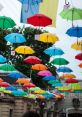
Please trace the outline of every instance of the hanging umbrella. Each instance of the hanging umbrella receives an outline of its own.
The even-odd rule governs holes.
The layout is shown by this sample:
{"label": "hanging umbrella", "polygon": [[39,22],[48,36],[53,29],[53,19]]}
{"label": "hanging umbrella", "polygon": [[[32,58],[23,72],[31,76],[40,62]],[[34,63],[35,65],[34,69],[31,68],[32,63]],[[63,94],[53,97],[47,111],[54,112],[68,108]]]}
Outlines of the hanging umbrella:
{"label": "hanging umbrella", "polygon": [[77,79],[73,79],[69,78],[70,79],[66,79],[65,82],[66,83],[78,83],[78,80]]}
{"label": "hanging umbrella", "polygon": [[27,22],[32,25],[35,26],[43,26],[44,27],[52,24],[52,19],[42,14],[36,14],[32,16],[28,18],[27,17]]}
{"label": "hanging umbrella", "polygon": [[53,98],[55,96],[53,95],[55,94],[48,92],[45,93],[41,95],[43,96],[47,99]]}
{"label": "hanging umbrella", "polygon": [[48,69],[45,65],[41,64],[34,64],[36,65],[32,65],[32,69],[35,70],[47,70]]}
{"label": "hanging umbrella", "polygon": [[64,79],[68,79],[69,78],[70,79],[75,78],[77,77],[73,74],[64,74],[58,78]]}
{"label": "hanging umbrella", "polygon": [[4,64],[0,66],[0,70],[9,71],[16,71],[16,70],[13,65],[8,64]]}
{"label": "hanging umbrella", "polygon": [[82,68],[82,64],[81,62],[78,66],[81,68]]}
{"label": "hanging umbrella", "polygon": [[26,83],[22,86],[25,88],[30,88],[37,87],[32,83]]}
{"label": "hanging umbrella", "polygon": [[62,50],[59,48],[54,47],[51,47],[47,48],[45,51],[44,49],[44,53],[50,56],[63,55],[64,54],[63,50]]}
{"label": "hanging umbrella", "polygon": [[58,80],[52,80],[48,81],[49,84],[51,84],[62,83]]}
{"label": "hanging umbrella", "polygon": [[14,86],[10,86],[5,89],[8,90],[13,91],[18,89]]}
{"label": "hanging umbrella", "polygon": [[75,59],[82,60],[82,53],[78,54],[75,56]]}
{"label": "hanging umbrella", "polygon": [[35,88],[30,88],[29,91],[31,91],[42,90],[38,87],[33,87]]}
{"label": "hanging umbrella", "polygon": [[59,41],[58,37],[56,35],[49,33],[42,33],[44,34],[40,34],[40,38],[41,39],[37,40],[45,43],[56,43],[54,42]]}
{"label": "hanging umbrella", "polygon": [[8,61],[7,60],[4,56],[0,55],[0,63],[4,63]]}
{"label": "hanging umbrella", "polygon": [[21,84],[30,83],[30,80],[26,78],[20,78],[22,79],[18,78],[20,79],[16,80],[16,84],[17,83]]}
{"label": "hanging umbrella", "polygon": [[39,71],[37,74],[41,76],[52,76],[52,73],[50,71],[46,70],[41,70],[43,71]]}
{"label": "hanging umbrella", "polygon": [[58,87],[57,89],[62,92],[72,92],[71,88],[66,86],[60,86],[62,87]]}
{"label": "hanging umbrella", "polygon": [[59,67],[57,70],[57,72],[63,72],[63,73],[67,72],[68,73],[73,72],[72,69],[71,69],[68,67]]}
{"label": "hanging umbrella", "polygon": [[11,85],[9,83],[5,82],[0,82],[0,87],[9,87]]}
{"label": "hanging umbrella", "polygon": [[58,65],[66,65],[70,63],[65,59],[63,58],[55,58],[55,59],[50,62],[50,63]]}
{"label": "hanging umbrella", "polygon": [[38,57],[34,56],[29,56],[23,60],[25,61],[23,62],[33,64],[37,64],[41,63],[41,61]]}
{"label": "hanging umbrella", "polygon": [[0,92],[3,92],[5,89],[5,87],[0,87]]}
{"label": "hanging umbrella", "polygon": [[12,34],[8,34],[8,35],[4,37],[6,41],[8,41],[12,43],[22,43],[26,42],[26,41],[25,37],[21,34],[17,33],[10,33]]}
{"label": "hanging umbrella", "polygon": [[34,51],[31,47],[27,46],[20,46],[16,48],[15,51],[20,54],[33,54],[34,52]]}
{"label": "hanging umbrella", "polygon": [[38,99],[45,99],[45,97],[39,94],[34,94],[36,95]]}
{"label": "hanging umbrella", "polygon": [[[37,96],[33,94],[29,94],[28,93],[27,98],[34,99],[38,98],[37,97]],[[25,97],[26,97],[26,96],[25,95]]]}
{"label": "hanging umbrella", "polygon": [[82,50],[82,41],[77,42],[79,43],[75,43],[71,45],[71,49],[72,48],[76,50]]}
{"label": "hanging umbrella", "polygon": [[42,80],[48,81],[49,79],[49,81],[58,79],[54,76],[46,76],[42,78],[44,79]]}
{"label": "hanging umbrella", "polygon": [[67,86],[67,87],[72,89],[73,90],[81,89],[81,84],[79,83],[69,83]]}
{"label": "hanging umbrella", "polygon": [[0,28],[4,28],[2,29],[6,28],[5,29],[9,28],[13,28],[16,24],[15,25],[14,19],[13,21],[10,17],[4,16],[0,16]]}
{"label": "hanging umbrella", "polygon": [[12,91],[12,94],[15,96],[23,96],[27,95],[27,93],[20,89],[14,91]]}
{"label": "hanging umbrella", "polygon": [[12,72],[7,75],[8,77],[12,78],[16,78],[16,79],[20,78],[24,78],[25,77],[22,73],[15,71],[17,72]]}
{"label": "hanging umbrella", "polygon": [[[42,2],[42,0],[29,0],[29,4],[37,4]],[[27,4],[27,0],[17,0],[24,4]]]}
{"label": "hanging umbrella", "polygon": [[63,86],[63,84],[61,83],[54,83],[50,86],[55,87]]}
{"label": "hanging umbrella", "polygon": [[0,78],[0,83],[4,81],[2,80],[4,79]]}
{"label": "hanging umbrella", "polygon": [[47,91],[43,90],[35,90],[34,93],[39,94],[43,94]]}

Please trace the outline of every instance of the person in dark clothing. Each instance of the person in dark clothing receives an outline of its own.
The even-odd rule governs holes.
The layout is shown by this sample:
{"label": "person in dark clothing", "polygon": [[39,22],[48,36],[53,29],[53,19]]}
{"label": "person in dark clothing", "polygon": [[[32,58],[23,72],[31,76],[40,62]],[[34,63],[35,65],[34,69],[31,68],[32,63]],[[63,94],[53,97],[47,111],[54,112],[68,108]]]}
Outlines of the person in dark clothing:
{"label": "person in dark clothing", "polygon": [[40,117],[40,116],[37,112],[33,111],[26,111],[28,112],[24,113],[22,117]]}

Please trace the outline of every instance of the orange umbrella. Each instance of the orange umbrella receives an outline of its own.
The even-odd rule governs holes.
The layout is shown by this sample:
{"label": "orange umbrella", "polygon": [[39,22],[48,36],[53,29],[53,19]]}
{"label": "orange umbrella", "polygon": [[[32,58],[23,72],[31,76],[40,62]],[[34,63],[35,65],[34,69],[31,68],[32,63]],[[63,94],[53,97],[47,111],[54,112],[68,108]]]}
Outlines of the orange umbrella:
{"label": "orange umbrella", "polygon": [[2,80],[4,79],[0,78],[0,83],[4,81]]}
{"label": "orange umbrella", "polygon": [[77,77],[73,74],[63,74],[63,75],[59,77],[62,79],[66,79],[71,78],[69,79],[75,78]]}
{"label": "orange umbrella", "polygon": [[30,80],[26,78],[23,78],[19,79],[15,82],[21,84],[30,83]]}
{"label": "orange umbrella", "polygon": [[32,69],[35,70],[47,70],[48,69],[45,65],[41,64],[34,64],[36,65],[32,65]]}
{"label": "orange umbrella", "polygon": [[41,95],[37,94],[34,94],[38,97],[37,98],[41,99],[45,99],[45,97]]}
{"label": "orange umbrella", "polygon": [[22,86],[24,86],[24,88],[30,88],[37,87],[32,83],[26,83]]}
{"label": "orange umbrella", "polygon": [[81,68],[82,68],[82,64],[81,62],[78,66]]}

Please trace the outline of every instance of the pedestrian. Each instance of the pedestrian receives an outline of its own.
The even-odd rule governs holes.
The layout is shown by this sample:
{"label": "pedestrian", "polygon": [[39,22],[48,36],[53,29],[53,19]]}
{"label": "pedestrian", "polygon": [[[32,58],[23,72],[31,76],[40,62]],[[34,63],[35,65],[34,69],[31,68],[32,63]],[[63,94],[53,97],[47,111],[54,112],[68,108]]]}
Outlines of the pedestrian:
{"label": "pedestrian", "polygon": [[40,117],[40,116],[37,112],[33,111],[26,111],[28,112],[24,113],[22,117]]}

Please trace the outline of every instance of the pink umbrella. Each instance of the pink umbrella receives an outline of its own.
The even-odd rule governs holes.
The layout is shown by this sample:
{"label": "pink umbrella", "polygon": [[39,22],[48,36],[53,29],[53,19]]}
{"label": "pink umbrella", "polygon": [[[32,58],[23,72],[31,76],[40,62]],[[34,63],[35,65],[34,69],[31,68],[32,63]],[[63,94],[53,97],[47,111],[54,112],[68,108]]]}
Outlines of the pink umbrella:
{"label": "pink umbrella", "polygon": [[37,74],[41,76],[52,76],[52,73],[50,71],[46,70],[41,70],[43,71],[39,71]]}

